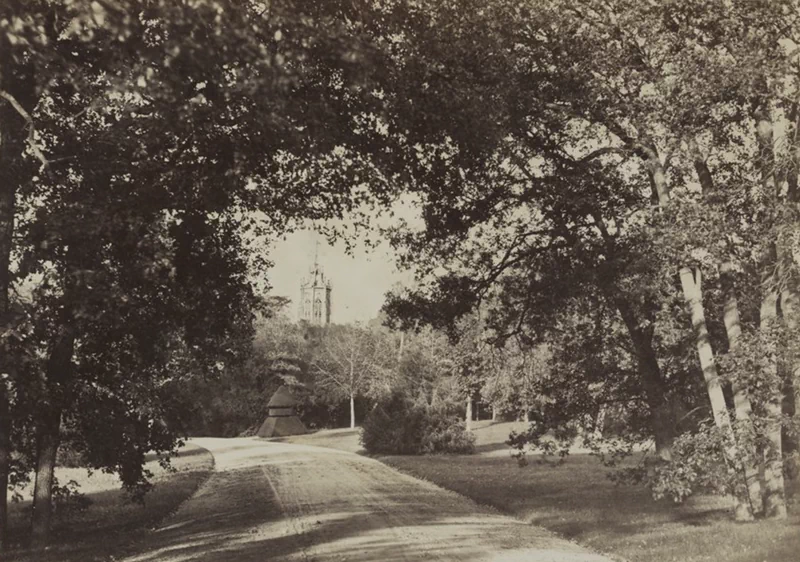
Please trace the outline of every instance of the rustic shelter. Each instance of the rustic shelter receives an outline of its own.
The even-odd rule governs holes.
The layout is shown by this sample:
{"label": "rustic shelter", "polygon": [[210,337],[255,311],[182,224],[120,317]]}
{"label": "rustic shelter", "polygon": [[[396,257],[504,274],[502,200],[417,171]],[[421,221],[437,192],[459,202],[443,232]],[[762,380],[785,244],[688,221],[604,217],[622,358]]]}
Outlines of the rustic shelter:
{"label": "rustic shelter", "polygon": [[285,386],[281,386],[276,391],[268,403],[268,415],[267,417],[257,432],[257,437],[279,437],[307,433],[306,428],[297,415],[296,411],[297,401]]}

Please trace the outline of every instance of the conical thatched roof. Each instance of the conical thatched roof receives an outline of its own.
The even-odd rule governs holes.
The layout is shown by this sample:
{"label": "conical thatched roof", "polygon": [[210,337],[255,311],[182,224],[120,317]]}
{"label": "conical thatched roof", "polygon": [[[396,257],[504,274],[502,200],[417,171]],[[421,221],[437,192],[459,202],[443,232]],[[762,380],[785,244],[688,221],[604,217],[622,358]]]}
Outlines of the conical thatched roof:
{"label": "conical thatched roof", "polygon": [[274,393],[267,406],[270,408],[287,408],[296,406],[298,403],[296,399],[292,396],[290,392],[285,386],[281,386]]}
{"label": "conical thatched roof", "polygon": [[257,436],[264,438],[281,437],[293,435],[304,434],[308,432],[297,416],[286,416],[284,417],[267,417],[262,425],[257,432]]}

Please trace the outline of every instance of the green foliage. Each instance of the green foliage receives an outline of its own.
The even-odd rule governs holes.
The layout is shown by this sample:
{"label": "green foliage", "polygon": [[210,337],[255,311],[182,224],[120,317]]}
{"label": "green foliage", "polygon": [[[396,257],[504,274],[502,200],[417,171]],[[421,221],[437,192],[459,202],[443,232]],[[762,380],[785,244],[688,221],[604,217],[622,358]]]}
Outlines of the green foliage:
{"label": "green foliage", "polygon": [[424,454],[434,454],[438,453],[449,454],[471,454],[475,452],[475,434],[466,430],[464,422],[450,414],[445,408],[426,407],[425,425],[420,446],[420,452]]}
{"label": "green foliage", "polygon": [[[190,386],[207,398],[221,387],[199,381],[236,371],[248,357],[254,316],[263,303],[254,288],[269,263],[253,250],[306,218],[340,217],[358,205],[352,187],[376,179],[366,156],[341,157],[371,135],[352,118],[380,100],[362,88],[371,67],[357,31],[334,3],[302,6],[294,2],[273,2],[266,11],[249,2],[214,0],[182,3],[160,0],[126,0],[116,3],[44,0],[0,5],[0,120],[3,124],[0,165],[0,447],[3,459],[15,456],[14,471],[25,472],[36,462],[35,434],[44,419],[55,419],[47,431],[57,435],[61,421],[91,467],[116,471],[135,496],[148,488],[142,460],[148,451],[171,452],[198,409],[182,393]],[[234,433],[257,399],[235,403],[246,394],[222,394],[212,410],[225,411],[234,421],[207,423],[220,433]],[[0,480],[8,467],[2,461]]]}
{"label": "green foliage", "polygon": [[404,454],[408,455],[441,453],[452,454],[468,454],[474,452],[475,439],[473,434],[465,430],[463,423],[441,408],[428,407],[411,401],[399,393],[395,393],[379,402],[368,415],[362,424],[361,443],[368,452],[374,454]]}
{"label": "green foliage", "polygon": [[[528,465],[527,453],[531,450],[540,452],[539,463],[555,465],[563,464],[568,456],[570,447],[574,444],[578,429],[572,424],[565,424],[554,431],[545,424],[534,420],[524,432],[511,431],[506,442],[514,451],[511,456],[516,459],[520,467]],[[557,462],[550,461],[550,457],[558,455]]]}
{"label": "green foliage", "polygon": [[238,361],[226,365],[223,371],[213,371],[204,377],[193,377],[173,387],[176,401],[181,404],[180,409],[186,413],[181,421],[183,429],[190,435],[204,435],[232,437],[257,430],[267,413],[266,405],[277,388],[284,384],[292,388],[299,388],[307,379],[301,328],[287,319],[280,303],[277,308],[270,307],[257,319],[249,345],[243,347]]}
{"label": "green foliage", "polygon": [[[450,330],[471,310],[491,302],[487,325],[498,339],[518,338],[525,348],[544,341],[552,348],[554,369],[537,386],[543,425],[528,440],[539,446],[544,435],[573,423],[586,427],[586,418],[613,404],[620,433],[636,444],[652,437],[665,458],[677,435],[688,431],[697,447],[676,441],[681,457],[660,472],[659,494],[680,497],[690,489],[715,489],[717,456],[698,423],[709,415],[709,398],[698,363],[697,344],[709,345],[722,360],[717,363],[726,380],[743,387],[752,400],[757,432],[778,422],[775,409],[797,417],[797,313],[782,305],[797,299],[797,255],[788,257],[796,243],[798,91],[794,41],[796,0],[757,4],[735,1],[650,3],[549,0],[528,5],[497,0],[478,11],[464,9],[465,3],[427,3],[414,12],[415,24],[402,43],[403,68],[411,68],[394,102],[395,147],[415,166],[412,187],[424,225],[400,224],[388,233],[420,278],[414,289],[393,295],[385,309],[407,326],[417,321]],[[703,325],[692,325],[676,274],[684,265],[702,273]],[[782,292],[776,317],[794,334],[775,335],[762,321],[761,303]],[[743,337],[737,349],[722,321],[736,298]],[[434,115],[432,99],[448,99],[447,119]],[[741,459],[726,459],[729,464],[746,460],[752,442],[743,441]],[[405,111],[411,98],[417,111]]]}
{"label": "green foliage", "polygon": [[[668,498],[678,503],[698,492],[722,495],[742,492],[742,476],[744,472],[744,458],[729,460],[725,457],[724,450],[726,437],[713,424],[702,424],[698,431],[683,434],[676,440],[673,450],[673,458],[671,462],[655,465],[647,476],[646,482],[656,499]],[[736,465],[731,467],[732,461]]]}
{"label": "green foliage", "polygon": [[419,454],[424,433],[426,413],[424,407],[415,404],[400,394],[394,394],[387,399],[380,401],[367,416],[362,425],[360,441],[368,452],[375,454]]}

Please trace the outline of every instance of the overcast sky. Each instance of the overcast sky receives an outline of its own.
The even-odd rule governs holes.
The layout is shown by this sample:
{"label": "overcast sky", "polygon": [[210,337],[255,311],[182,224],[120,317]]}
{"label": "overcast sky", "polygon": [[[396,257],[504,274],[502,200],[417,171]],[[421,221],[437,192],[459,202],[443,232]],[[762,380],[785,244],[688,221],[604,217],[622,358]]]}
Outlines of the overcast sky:
{"label": "overcast sky", "polygon": [[358,321],[365,322],[376,316],[384,301],[384,295],[395,283],[409,281],[411,277],[406,273],[399,273],[394,266],[392,253],[388,245],[370,252],[360,245],[355,248],[352,256],[346,255],[343,243],[330,247],[322,236],[317,236],[311,229],[293,233],[275,244],[269,258],[275,263],[270,271],[268,280],[272,287],[271,295],[290,297],[292,302],[287,312],[291,318],[296,319],[301,279],[307,275],[314,261],[315,240],[319,239],[319,262],[326,276],[332,282],[332,309],[331,322],[339,324]]}

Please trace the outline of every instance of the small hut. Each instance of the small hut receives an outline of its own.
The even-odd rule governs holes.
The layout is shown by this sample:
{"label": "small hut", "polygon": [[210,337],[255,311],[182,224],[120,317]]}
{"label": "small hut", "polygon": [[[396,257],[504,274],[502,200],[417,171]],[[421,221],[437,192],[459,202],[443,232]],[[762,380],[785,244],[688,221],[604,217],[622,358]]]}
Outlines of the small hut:
{"label": "small hut", "polygon": [[281,386],[277,390],[268,403],[268,415],[267,417],[257,432],[257,437],[279,437],[307,433],[306,428],[297,415],[296,411],[296,407],[298,403],[285,386]]}

